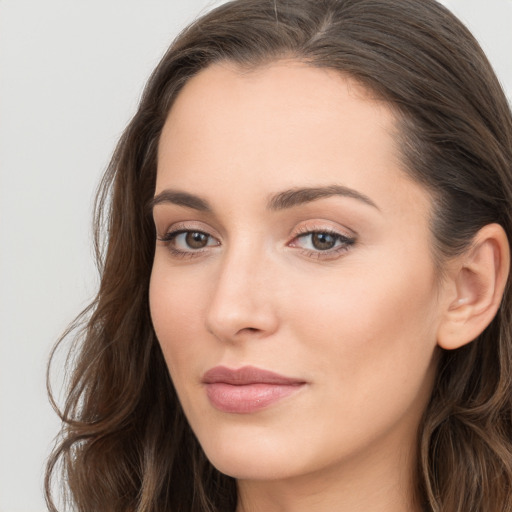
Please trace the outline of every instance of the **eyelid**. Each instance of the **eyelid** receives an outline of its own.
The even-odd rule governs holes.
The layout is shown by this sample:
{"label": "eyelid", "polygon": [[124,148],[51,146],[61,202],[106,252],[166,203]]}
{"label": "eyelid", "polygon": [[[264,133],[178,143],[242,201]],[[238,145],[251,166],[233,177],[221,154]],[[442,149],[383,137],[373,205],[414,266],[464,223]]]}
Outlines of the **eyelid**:
{"label": "eyelid", "polygon": [[290,236],[296,237],[307,234],[313,233],[326,232],[344,237],[348,239],[355,239],[359,238],[358,233],[354,230],[347,227],[326,219],[316,219],[300,223],[298,226],[294,227],[290,233]]}
{"label": "eyelid", "polygon": [[[292,241],[311,235],[318,234],[327,234],[335,238],[340,239],[348,244],[353,244],[355,241],[355,237],[346,235],[335,230],[329,229],[317,229],[309,230],[301,232],[297,232],[293,238]],[[323,251],[318,249],[319,252],[327,252],[328,250]]]}
{"label": "eyelid", "polygon": [[[174,230],[170,230],[162,236],[157,236],[157,240],[168,243],[169,242],[176,239],[179,236],[186,233],[196,233],[201,234],[207,236],[212,239],[218,241],[214,236],[207,232],[201,230],[195,229],[178,229]],[[219,243],[214,245],[221,245]]]}
{"label": "eyelid", "polygon": [[[346,228],[334,227],[329,223],[315,221],[314,223],[302,225],[295,229],[292,240],[286,244],[294,249],[300,250],[302,254],[310,258],[322,260],[333,260],[337,259],[350,250],[357,240],[357,235],[353,230]],[[334,247],[327,249],[310,249],[302,247],[296,241],[314,234],[328,234],[336,238]]]}
{"label": "eyelid", "polygon": [[[316,220],[310,223],[306,222],[293,229],[289,236],[289,241],[285,244],[291,248],[310,258],[330,260],[338,259],[356,243],[357,235],[353,230],[338,225],[334,227],[330,221]],[[222,245],[220,237],[215,234],[216,230],[198,221],[184,221],[169,225],[163,235],[157,235],[157,240],[165,245],[174,258],[192,258],[206,255],[212,248]],[[301,247],[297,240],[313,234],[327,234],[334,237],[334,246],[326,249]],[[194,232],[203,234],[210,238],[204,247],[178,248],[174,242],[181,234]],[[209,240],[213,240],[217,243],[211,244]]]}
{"label": "eyelid", "polygon": [[158,234],[159,230],[157,228],[157,238],[161,238],[164,237],[170,233],[175,233],[179,231],[183,232],[186,231],[195,231],[204,233],[220,241],[220,236],[215,229],[208,225],[202,222],[198,221],[180,221],[166,226],[166,228],[161,231],[162,235]]}
{"label": "eyelid", "polygon": [[[211,232],[216,232],[209,226],[205,226],[203,223],[195,221],[183,221],[172,224],[164,230],[164,234],[161,235],[157,233],[157,240],[163,244],[169,252],[172,257],[178,259],[191,259],[206,255],[212,247],[216,247],[221,245],[220,238]],[[174,245],[175,240],[184,233],[200,233],[217,242],[214,244],[207,243],[204,247],[196,248],[180,249]]]}

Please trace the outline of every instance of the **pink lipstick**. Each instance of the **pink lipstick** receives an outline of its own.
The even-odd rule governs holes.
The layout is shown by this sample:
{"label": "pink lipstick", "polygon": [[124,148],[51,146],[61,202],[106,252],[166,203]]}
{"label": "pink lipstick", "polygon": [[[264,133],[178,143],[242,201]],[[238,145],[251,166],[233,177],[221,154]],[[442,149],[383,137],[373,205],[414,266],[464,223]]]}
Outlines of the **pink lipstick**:
{"label": "pink lipstick", "polygon": [[237,369],[232,369],[222,366],[218,366],[211,369],[204,374],[202,381],[205,385],[208,399],[215,408],[223,412],[242,414],[248,414],[261,410],[296,392],[305,385],[305,381],[298,379],[286,377],[269,371],[247,366]]}

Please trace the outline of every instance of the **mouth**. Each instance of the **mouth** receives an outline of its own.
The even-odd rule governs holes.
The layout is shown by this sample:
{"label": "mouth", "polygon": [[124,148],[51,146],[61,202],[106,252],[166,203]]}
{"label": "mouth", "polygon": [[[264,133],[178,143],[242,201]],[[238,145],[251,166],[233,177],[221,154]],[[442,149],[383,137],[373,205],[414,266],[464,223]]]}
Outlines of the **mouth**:
{"label": "mouth", "polygon": [[248,366],[237,369],[231,369],[220,365],[211,369],[204,374],[202,381],[206,388],[206,394],[212,406],[223,412],[239,414],[250,414],[266,408],[295,393],[304,387],[306,383],[304,380],[287,377],[270,371]]}

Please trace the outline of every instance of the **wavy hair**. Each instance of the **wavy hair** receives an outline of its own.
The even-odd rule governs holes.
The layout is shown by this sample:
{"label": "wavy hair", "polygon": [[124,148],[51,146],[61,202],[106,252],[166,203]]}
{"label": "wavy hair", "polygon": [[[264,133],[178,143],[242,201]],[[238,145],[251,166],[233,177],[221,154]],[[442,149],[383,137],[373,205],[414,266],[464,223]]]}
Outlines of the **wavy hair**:
{"label": "wavy hair", "polygon": [[[148,289],[155,243],[155,230],[147,205],[154,193],[157,147],[162,127],[177,95],[190,78],[213,63],[225,60],[250,69],[281,58],[292,58],[316,67],[333,69],[353,78],[389,104],[396,114],[400,129],[397,142],[410,176],[431,190],[435,205],[431,228],[436,243],[435,256],[441,267],[443,259],[464,252],[480,227],[497,221],[512,241],[512,117],[509,105],[491,66],[474,38],[456,17],[434,0],[236,0],[221,5],[194,22],[177,37],[149,79],[137,111],[120,140],[98,192],[95,217],[96,251],[101,280],[96,298],[60,340],[73,339],[69,360],[70,371],[65,404],[57,410],[64,426],[47,466],[46,483],[47,502],[51,511],[57,511],[51,490],[53,478],[62,472],[67,504],[78,512],[233,512],[237,502],[235,480],[217,471],[206,458],[184,417],[152,326],[148,303]],[[512,289],[507,285],[500,309],[488,328],[473,342],[452,352],[439,349],[439,363],[433,392],[418,433],[417,495],[428,512],[512,512]]]}

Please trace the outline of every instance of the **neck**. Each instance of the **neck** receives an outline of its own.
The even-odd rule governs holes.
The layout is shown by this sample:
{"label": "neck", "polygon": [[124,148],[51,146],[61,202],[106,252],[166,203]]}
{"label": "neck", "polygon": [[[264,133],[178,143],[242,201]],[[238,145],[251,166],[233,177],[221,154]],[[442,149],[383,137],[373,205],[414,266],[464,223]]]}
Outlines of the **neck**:
{"label": "neck", "polygon": [[420,512],[421,508],[417,503],[414,490],[415,454],[386,450],[383,454],[372,454],[371,459],[346,461],[333,467],[323,468],[319,471],[292,478],[254,481],[250,480],[238,480],[239,501],[236,512],[333,512],[352,512],[356,511],[375,512]]}

